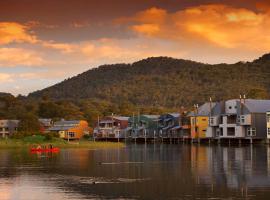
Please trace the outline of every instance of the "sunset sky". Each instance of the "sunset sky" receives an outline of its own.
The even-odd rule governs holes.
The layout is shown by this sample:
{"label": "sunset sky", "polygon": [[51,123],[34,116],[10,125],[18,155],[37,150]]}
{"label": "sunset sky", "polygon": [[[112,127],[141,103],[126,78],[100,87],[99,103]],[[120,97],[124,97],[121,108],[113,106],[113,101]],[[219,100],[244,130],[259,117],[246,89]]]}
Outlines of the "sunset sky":
{"label": "sunset sky", "polygon": [[104,64],[113,63],[130,63],[151,56],[167,56],[188,59],[208,63],[233,63],[239,61],[250,61],[270,51],[270,1],[239,0],[148,0],[9,0],[0,1],[0,91],[26,95],[30,92],[41,89],[94,67]]}

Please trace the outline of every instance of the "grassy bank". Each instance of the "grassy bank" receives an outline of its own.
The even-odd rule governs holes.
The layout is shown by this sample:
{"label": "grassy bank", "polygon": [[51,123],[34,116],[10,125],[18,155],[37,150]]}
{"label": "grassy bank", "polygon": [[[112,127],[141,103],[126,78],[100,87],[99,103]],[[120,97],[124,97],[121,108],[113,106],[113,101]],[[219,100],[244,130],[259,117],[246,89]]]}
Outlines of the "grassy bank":
{"label": "grassy bank", "polygon": [[96,142],[84,140],[72,142],[68,142],[59,138],[53,138],[50,140],[46,140],[45,136],[41,136],[37,135],[38,136],[30,136],[20,139],[0,139],[0,149],[11,148],[30,148],[32,145],[37,144],[45,145],[47,144],[51,144],[56,147],[65,148],[84,148],[93,149],[112,148],[117,148],[126,146],[122,143],[104,142]]}

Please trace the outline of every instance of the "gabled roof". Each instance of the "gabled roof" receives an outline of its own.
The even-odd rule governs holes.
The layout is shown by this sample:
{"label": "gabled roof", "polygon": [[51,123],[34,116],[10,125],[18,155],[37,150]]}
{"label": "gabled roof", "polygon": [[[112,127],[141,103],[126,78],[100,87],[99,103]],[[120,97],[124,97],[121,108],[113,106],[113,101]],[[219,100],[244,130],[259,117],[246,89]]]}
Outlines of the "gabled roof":
{"label": "gabled roof", "polygon": [[63,120],[59,121],[58,121],[54,123],[53,127],[49,128],[50,131],[62,131],[60,130],[64,131],[74,127],[80,123],[80,120],[72,120],[68,121]]}
{"label": "gabled roof", "polygon": [[170,115],[176,118],[180,117],[180,113],[167,113]]}
{"label": "gabled roof", "polygon": [[270,110],[270,100],[260,100],[250,99],[246,99],[244,104],[246,108],[247,108],[249,112],[254,113],[265,113]]}
{"label": "gabled roof", "polygon": [[161,116],[159,115],[141,115],[144,116],[147,118],[153,119],[157,119]]}
{"label": "gabled roof", "polygon": [[52,119],[45,119],[41,118],[37,120],[45,126],[50,126],[52,122]]}
{"label": "gabled roof", "polygon": [[121,116],[113,116],[113,118],[121,121],[128,121],[129,117]]}
{"label": "gabled roof", "polygon": [[[207,102],[203,104],[204,105],[199,106],[198,111],[198,113],[193,112],[195,111],[190,112],[187,116],[209,116],[210,112],[210,102]],[[211,102],[212,112],[215,107],[217,103],[216,102],[212,102],[212,104]]]}
{"label": "gabled roof", "polygon": [[66,126],[70,125],[79,124],[80,122],[80,120],[72,120],[68,121],[64,120],[59,121],[55,122],[54,126],[58,126],[62,125],[65,126],[66,124]]}
{"label": "gabled roof", "polygon": [[8,126],[13,125],[14,126],[18,126],[19,122],[19,120],[12,120],[6,119],[8,120],[0,120],[0,126]]}

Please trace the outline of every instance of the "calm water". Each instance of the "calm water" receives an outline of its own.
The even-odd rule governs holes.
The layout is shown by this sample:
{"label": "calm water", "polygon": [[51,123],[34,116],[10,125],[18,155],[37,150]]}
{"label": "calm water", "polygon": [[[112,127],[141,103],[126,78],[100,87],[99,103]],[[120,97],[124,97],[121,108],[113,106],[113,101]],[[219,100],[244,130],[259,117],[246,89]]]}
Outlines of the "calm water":
{"label": "calm water", "polygon": [[23,152],[16,150],[0,150],[0,200],[24,200],[75,199],[210,199],[270,199],[270,148],[266,146],[224,147],[201,145],[162,145],[129,145],[125,148],[110,150],[90,150],[74,149],[62,150],[59,155],[31,154],[27,151]]}

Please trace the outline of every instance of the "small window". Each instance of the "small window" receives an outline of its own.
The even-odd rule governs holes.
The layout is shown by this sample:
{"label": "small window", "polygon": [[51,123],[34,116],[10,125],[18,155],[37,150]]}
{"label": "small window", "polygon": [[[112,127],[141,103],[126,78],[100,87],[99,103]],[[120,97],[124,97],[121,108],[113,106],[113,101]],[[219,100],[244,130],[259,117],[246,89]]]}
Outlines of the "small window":
{"label": "small window", "polygon": [[205,117],[204,119],[203,117],[202,121],[206,121]]}
{"label": "small window", "polygon": [[267,129],[267,134],[270,135],[270,128]]}
{"label": "small window", "polygon": [[231,105],[230,107],[229,105],[229,109],[232,109]]}
{"label": "small window", "polygon": [[248,128],[247,131],[247,136],[253,137],[251,136],[256,136],[256,128]]}
{"label": "small window", "polygon": [[201,131],[206,132],[205,128],[204,130]]}
{"label": "small window", "polygon": [[237,109],[237,106],[233,107],[236,109]]}
{"label": "small window", "polygon": [[267,122],[269,122],[270,124],[270,114],[267,114]]}

